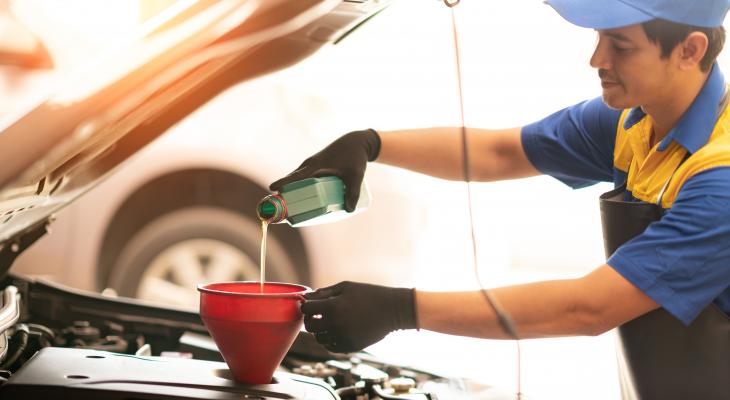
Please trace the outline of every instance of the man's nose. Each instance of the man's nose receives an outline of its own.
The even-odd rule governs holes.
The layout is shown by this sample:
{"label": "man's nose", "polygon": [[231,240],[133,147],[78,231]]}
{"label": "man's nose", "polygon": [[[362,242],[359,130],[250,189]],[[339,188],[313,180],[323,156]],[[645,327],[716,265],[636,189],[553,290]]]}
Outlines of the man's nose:
{"label": "man's nose", "polygon": [[594,51],[590,59],[590,63],[591,67],[598,69],[610,70],[612,67],[612,63],[609,52],[607,48],[607,43],[599,38]]}

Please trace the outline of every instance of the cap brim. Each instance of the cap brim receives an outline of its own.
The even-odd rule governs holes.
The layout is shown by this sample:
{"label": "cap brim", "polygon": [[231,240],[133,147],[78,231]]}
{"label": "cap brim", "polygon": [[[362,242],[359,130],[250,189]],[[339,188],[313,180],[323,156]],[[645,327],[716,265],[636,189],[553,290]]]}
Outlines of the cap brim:
{"label": "cap brim", "polygon": [[617,28],[645,22],[655,18],[651,15],[646,13],[626,4],[619,0],[605,0],[597,1],[575,0],[545,0],[545,3],[552,7],[565,19],[573,24],[583,27],[601,30]]}

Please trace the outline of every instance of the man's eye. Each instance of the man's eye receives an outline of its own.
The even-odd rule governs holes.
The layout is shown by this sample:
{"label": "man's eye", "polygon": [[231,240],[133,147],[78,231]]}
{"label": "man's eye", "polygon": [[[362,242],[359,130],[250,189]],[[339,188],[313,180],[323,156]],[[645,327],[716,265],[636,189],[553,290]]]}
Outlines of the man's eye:
{"label": "man's eye", "polygon": [[622,53],[631,50],[631,48],[629,47],[623,47],[614,45],[613,48],[614,51],[618,53]]}

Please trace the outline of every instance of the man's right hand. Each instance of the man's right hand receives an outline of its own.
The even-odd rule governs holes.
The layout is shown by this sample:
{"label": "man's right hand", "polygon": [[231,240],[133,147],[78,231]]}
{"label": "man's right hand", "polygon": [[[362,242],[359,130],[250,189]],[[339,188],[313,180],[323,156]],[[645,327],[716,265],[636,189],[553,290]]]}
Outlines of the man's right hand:
{"label": "man's right hand", "polygon": [[319,152],[308,158],[295,170],[286,176],[272,183],[269,187],[271,191],[278,191],[285,185],[289,183],[312,177],[336,176],[343,180],[345,187],[345,207],[348,212],[353,212],[360,196],[360,190],[366,168],[367,162],[375,160],[379,154],[381,142],[378,133],[372,129],[360,131],[353,131],[339,138]]}

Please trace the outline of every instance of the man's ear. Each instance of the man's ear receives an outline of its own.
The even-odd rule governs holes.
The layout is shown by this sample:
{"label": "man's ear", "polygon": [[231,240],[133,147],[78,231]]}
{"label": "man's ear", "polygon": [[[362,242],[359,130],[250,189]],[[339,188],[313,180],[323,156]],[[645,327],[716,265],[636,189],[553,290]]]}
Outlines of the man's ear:
{"label": "man's ear", "polygon": [[678,60],[680,69],[689,69],[696,68],[706,53],[708,48],[708,38],[703,32],[694,31],[689,34],[685,40],[680,43],[675,50],[678,52]]}

